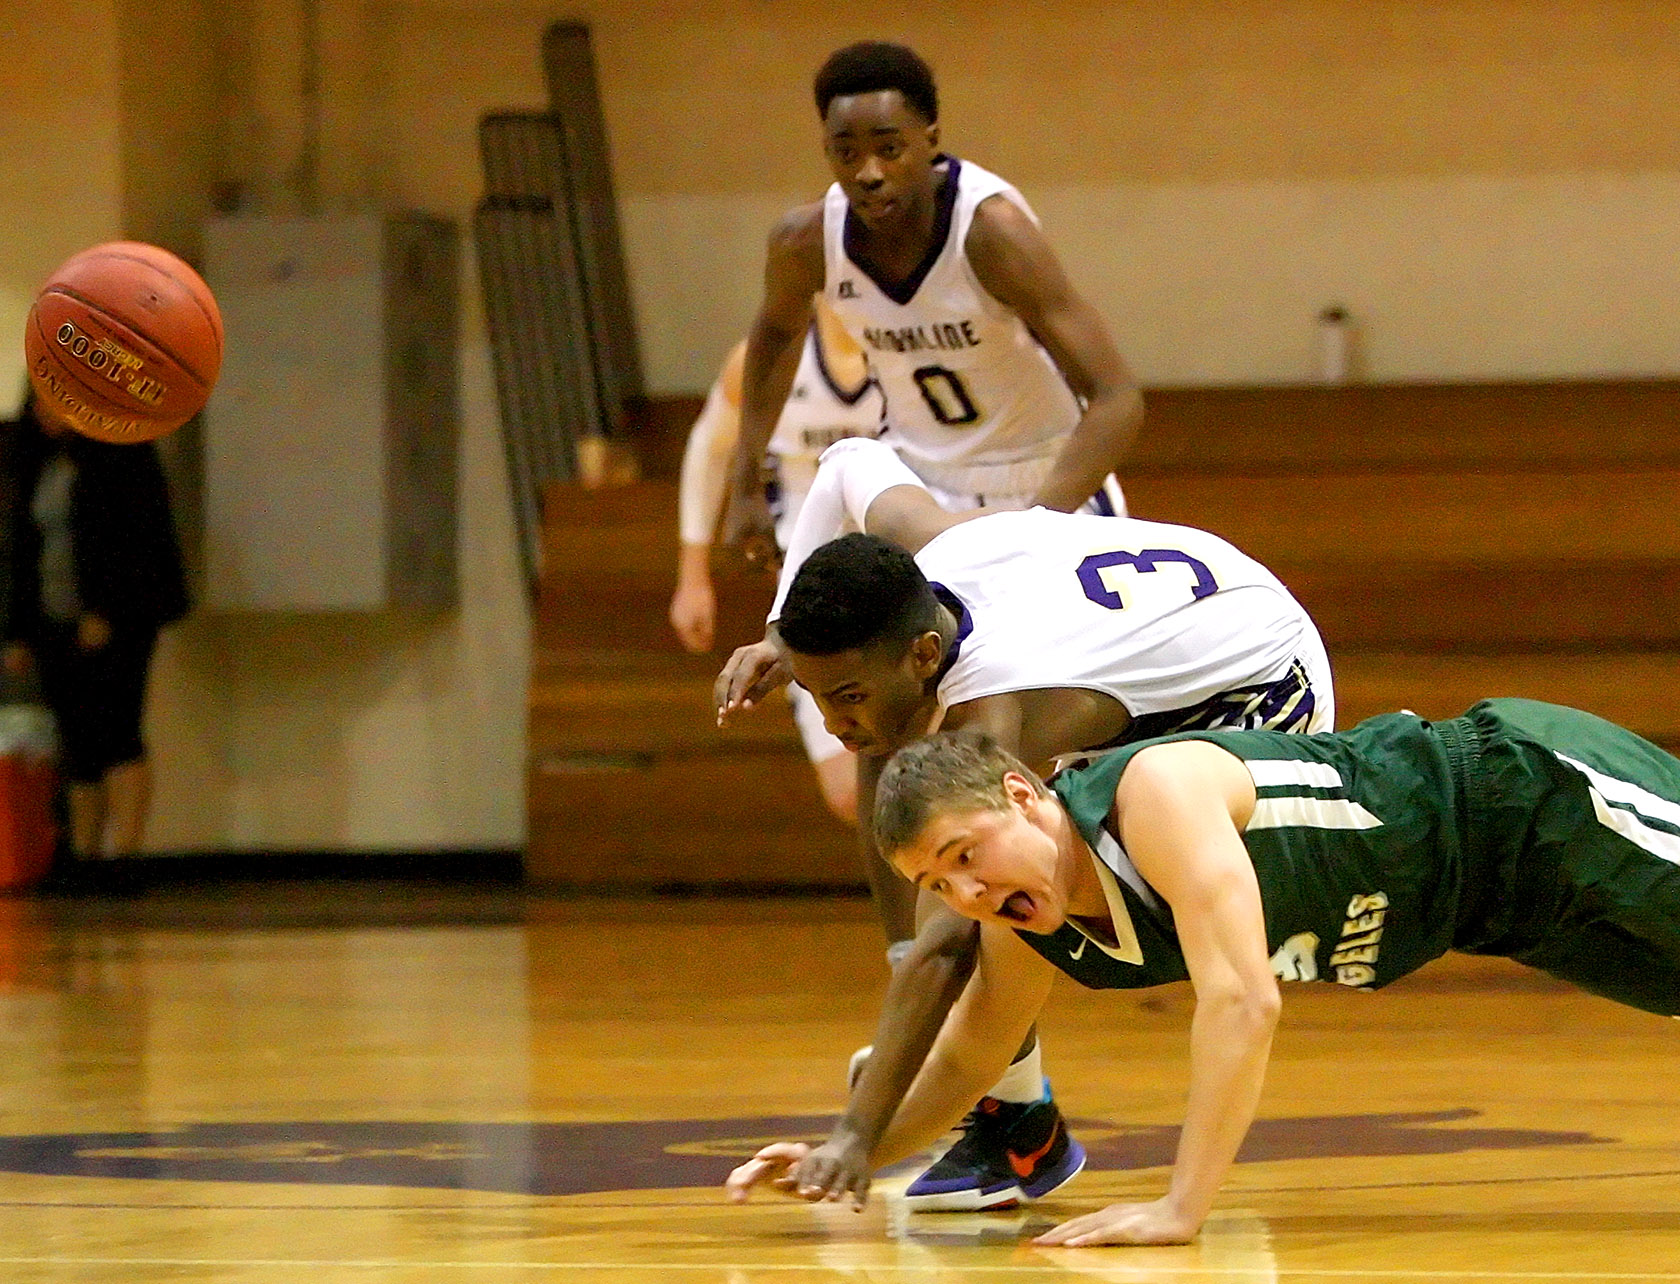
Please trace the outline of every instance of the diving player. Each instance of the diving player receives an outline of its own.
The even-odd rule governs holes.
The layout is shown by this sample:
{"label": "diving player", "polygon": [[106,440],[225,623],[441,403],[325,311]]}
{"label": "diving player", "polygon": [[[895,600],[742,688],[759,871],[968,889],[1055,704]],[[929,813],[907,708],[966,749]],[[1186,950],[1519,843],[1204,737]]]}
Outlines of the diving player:
{"label": "diving player", "polygon": [[[768,449],[775,500],[777,546],[785,547],[825,447],[842,438],[875,435],[881,428],[881,398],[868,373],[865,357],[820,298],[816,299],[797,373]],[[709,561],[739,428],[743,342],[730,352],[688,437],[682,465],[679,498],[680,544],[676,585],[669,608],[669,618],[684,648],[697,653],[712,649],[716,623],[716,599]],[[852,755],[822,726],[822,716],[806,692],[789,688],[797,727],[829,810],[846,823],[855,823],[856,771]]]}
{"label": "diving player", "polygon": [[1571,709],[1524,700],[1487,700],[1453,720],[1431,723],[1410,714],[1380,715],[1341,735],[1288,736],[1266,731],[1196,731],[1130,746],[1053,778],[1050,788],[986,736],[935,735],[900,752],[882,773],[873,817],[878,841],[901,873],[980,925],[981,961],[890,1129],[859,1133],[849,1117],[820,1151],[788,1142],[768,1146],[729,1178],[734,1199],[764,1180],[806,1199],[866,1195],[870,1170],[915,1151],[951,1124],[1004,1063],[1044,1003],[1057,970],[1092,988],[1134,988],[1190,979],[1196,996],[1185,1125],[1166,1195],[1150,1203],[1119,1203],[1055,1226],[1035,1243],[1069,1245],[1185,1243],[1198,1232],[1256,1112],[1280,1004],[1279,978],[1378,989],[1450,950],[1510,957],[1612,1000],[1660,1015],[1680,1016],[1680,761],[1618,726]]}
{"label": "diving player", "polygon": [[[830,730],[858,754],[859,816],[869,816],[879,769],[895,749],[936,727],[985,727],[1028,761],[1046,766],[1056,755],[1190,727],[1266,726],[1292,730],[1329,730],[1335,708],[1328,661],[1313,621],[1273,574],[1215,535],[1187,527],[1045,510],[957,514],[944,511],[895,454],[878,441],[853,440],[826,451],[789,546],[770,639],[736,651],[715,686],[720,719],[757,700],[790,672],[814,697]],[[907,1188],[909,1206],[924,1211],[988,1207],[1042,1196],[1076,1173],[1082,1149],[1042,1157],[1005,1188],[994,1177],[1018,1136],[1059,1118],[1042,1077],[1035,1039],[989,1095],[1007,1104]],[[975,932],[952,914],[934,914],[893,979],[874,1052],[855,1088],[852,1113],[885,1123],[907,1087],[972,964]],[[880,860],[863,830],[870,880],[890,938],[903,941],[914,929],[917,892]],[[866,531],[824,543],[844,522]]]}

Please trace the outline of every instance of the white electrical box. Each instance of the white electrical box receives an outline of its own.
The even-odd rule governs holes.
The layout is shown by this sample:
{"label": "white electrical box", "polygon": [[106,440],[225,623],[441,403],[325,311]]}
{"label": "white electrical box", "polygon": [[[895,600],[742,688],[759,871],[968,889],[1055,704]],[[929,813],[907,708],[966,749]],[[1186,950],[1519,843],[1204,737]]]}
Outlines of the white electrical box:
{"label": "white electrical box", "polygon": [[234,218],[212,221],[207,228],[205,273],[225,320],[225,353],[218,384],[204,414],[204,606],[211,611],[373,611],[393,607],[445,607],[456,601],[457,419],[457,235],[454,223],[422,214],[325,219]]}

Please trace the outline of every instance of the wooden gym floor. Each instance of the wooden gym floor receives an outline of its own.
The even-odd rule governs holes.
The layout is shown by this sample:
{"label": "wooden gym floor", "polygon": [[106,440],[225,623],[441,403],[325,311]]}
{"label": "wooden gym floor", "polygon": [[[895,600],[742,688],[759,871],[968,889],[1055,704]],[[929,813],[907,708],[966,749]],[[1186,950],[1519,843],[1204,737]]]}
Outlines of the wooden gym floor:
{"label": "wooden gym floor", "polygon": [[724,1205],[715,1182],[762,1137],[817,1134],[839,1102],[845,1056],[868,1035],[884,967],[866,903],[840,900],[540,901],[512,892],[298,886],[195,895],[153,893],[118,903],[0,901],[0,1278],[6,1281],[525,1282],[1040,1281],[1680,1280],[1680,1027],[1571,992],[1506,964],[1450,959],[1380,996],[1291,986],[1260,1125],[1201,1241],[1173,1249],[1038,1250],[1022,1241],[1052,1219],[1161,1188],[1183,1085],[1189,998],[1183,988],[1118,997],[1059,988],[1046,1027],[1047,1064],[1093,1164],[1063,1195],[1023,1213],[906,1217],[889,1192],[862,1214],[765,1199],[743,1209]]}

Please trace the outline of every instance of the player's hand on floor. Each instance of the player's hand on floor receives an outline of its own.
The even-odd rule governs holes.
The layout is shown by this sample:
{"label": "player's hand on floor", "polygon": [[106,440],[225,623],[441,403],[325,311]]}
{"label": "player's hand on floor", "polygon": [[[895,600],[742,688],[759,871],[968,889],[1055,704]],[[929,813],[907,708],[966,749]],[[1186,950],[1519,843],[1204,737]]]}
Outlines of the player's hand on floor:
{"label": "player's hand on floor", "polygon": [[1200,1229],[1200,1223],[1185,1218],[1164,1199],[1150,1203],[1118,1203],[1060,1224],[1032,1241],[1035,1245],[1074,1247],[1106,1245],[1164,1245],[1189,1243]]}
{"label": "player's hand on floor", "polygon": [[837,1202],[850,1196],[854,1210],[861,1211],[866,1205],[872,1177],[866,1149],[832,1140],[824,1143],[795,1164],[791,1171],[794,1184],[791,1193],[810,1202]]}
{"label": "player's hand on floor", "polygon": [[766,1184],[784,1193],[796,1195],[792,1169],[813,1150],[807,1143],[785,1142],[764,1146],[750,1160],[732,1170],[725,1183],[727,1198],[734,1203],[746,1203],[754,1186]]}
{"label": "player's hand on floor", "polygon": [[714,682],[714,700],[719,727],[737,710],[750,708],[791,679],[791,673],[778,647],[768,639],[736,649]]}

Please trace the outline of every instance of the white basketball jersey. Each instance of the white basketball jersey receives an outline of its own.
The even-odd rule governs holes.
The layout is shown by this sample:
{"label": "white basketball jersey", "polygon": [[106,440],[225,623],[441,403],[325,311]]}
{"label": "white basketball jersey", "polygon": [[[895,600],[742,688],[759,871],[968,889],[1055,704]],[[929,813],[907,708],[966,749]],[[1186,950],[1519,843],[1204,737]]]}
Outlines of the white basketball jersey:
{"label": "white basketball jersey", "polygon": [[938,190],[933,244],[923,264],[901,287],[885,288],[848,253],[849,206],[837,183],[824,199],[825,299],[864,349],[886,400],[886,439],[921,477],[942,490],[990,495],[1033,495],[1048,472],[1061,443],[1081,417],[1081,407],[1060,372],[1020,318],[984,290],[967,259],[966,240],[976,208],[989,197],[1002,196],[1036,219],[1015,187],[974,164],[948,157],[948,175]]}
{"label": "white basketball jersey", "polygon": [[766,451],[775,461],[777,490],[772,503],[778,546],[786,547],[801,506],[815,478],[820,454],[836,441],[852,437],[873,437],[881,432],[882,396],[871,378],[855,389],[845,389],[834,379],[824,359],[817,324],[809,328],[794,382]]}
{"label": "white basketball jersey", "polygon": [[1108,694],[1135,716],[1189,708],[1216,696],[1284,678],[1297,658],[1306,663],[1316,681],[1328,681],[1328,663],[1312,619],[1268,569],[1214,534],[1180,525],[1035,509],[990,515],[946,529],[914,557],[929,580],[944,588],[962,607],[959,641],[936,693],[941,709],[990,695],[1027,689],[1084,688]]}
{"label": "white basketball jersey", "polygon": [[828,446],[843,438],[878,435],[882,422],[882,396],[871,379],[852,389],[843,388],[828,371],[818,337],[817,326],[813,323],[808,330],[794,381],[767,449],[782,461],[806,463],[814,474],[817,459]]}

